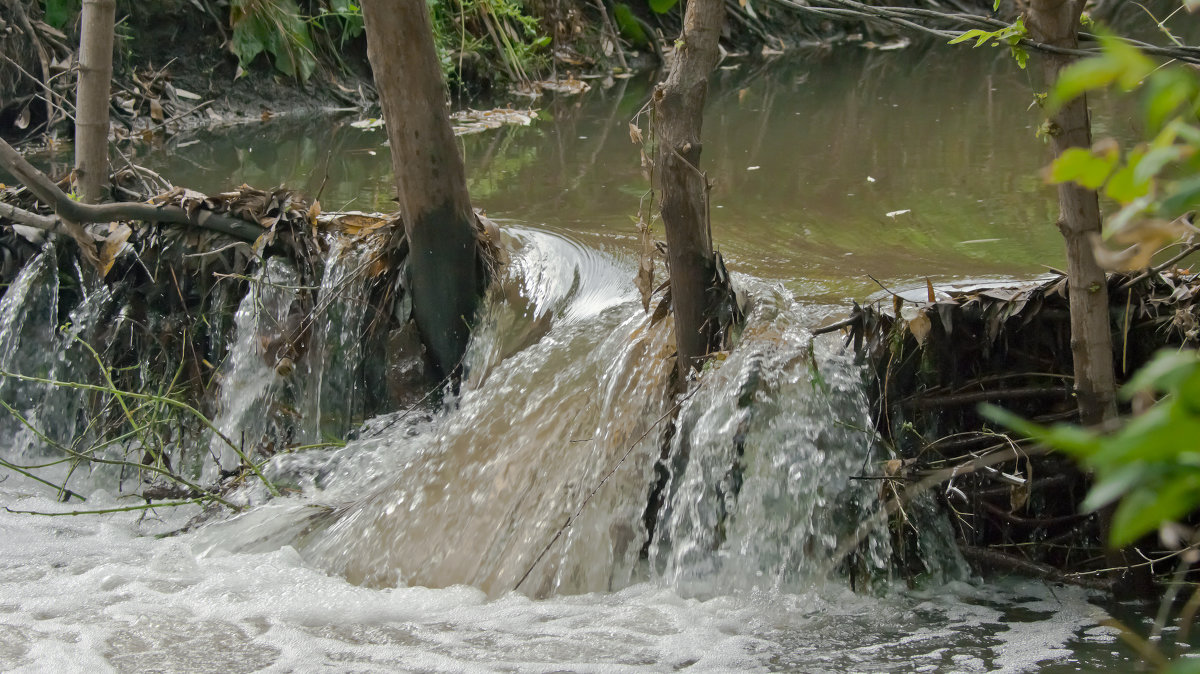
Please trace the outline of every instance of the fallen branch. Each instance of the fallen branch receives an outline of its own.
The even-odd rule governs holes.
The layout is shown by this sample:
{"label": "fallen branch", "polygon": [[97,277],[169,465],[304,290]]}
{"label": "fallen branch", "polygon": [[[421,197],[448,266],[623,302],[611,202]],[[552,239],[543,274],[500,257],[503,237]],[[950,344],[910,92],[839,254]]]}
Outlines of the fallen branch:
{"label": "fallen branch", "polygon": [[50,220],[21,220],[22,224],[41,229],[60,228],[68,233],[87,249],[92,238],[82,231],[78,223],[106,223],[129,220],[190,225],[225,234],[246,242],[253,242],[266,231],[259,225],[225,215],[203,210],[188,211],[176,206],[126,202],[91,205],[74,201],[57,186],[50,178],[30,164],[4,140],[0,138],[0,166],[12,174],[41,201],[54,209],[56,215]]}
{"label": "fallen branch", "polygon": [[963,545],[958,546],[965,558],[974,565],[1000,568],[1047,581],[1076,585],[1091,589],[1111,591],[1113,587],[1113,580],[1069,575],[1051,566],[1035,562],[1010,554],[991,549]]}

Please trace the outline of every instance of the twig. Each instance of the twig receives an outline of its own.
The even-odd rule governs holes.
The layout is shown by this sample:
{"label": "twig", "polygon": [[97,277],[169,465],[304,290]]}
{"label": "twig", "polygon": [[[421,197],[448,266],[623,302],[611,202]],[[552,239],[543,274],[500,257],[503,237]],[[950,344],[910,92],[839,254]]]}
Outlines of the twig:
{"label": "twig", "polygon": [[862,320],[862,316],[857,314],[837,322],[812,330],[813,337],[834,332],[847,327],[851,327]]}
{"label": "twig", "polygon": [[1123,291],[1155,274],[1159,273],[1169,268],[1188,256],[1200,249],[1200,243],[1194,243],[1187,246],[1175,256],[1157,266],[1151,268],[1139,275],[1124,282],[1116,288],[1117,291]]}
{"label": "twig", "polygon": [[[183,410],[191,414],[241,457],[261,481],[266,485],[273,495],[278,496],[278,492],[273,485],[258,471],[256,467],[228,437],[217,428],[211,421],[195,408],[188,404],[172,398],[136,392],[123,391],[119,394],[126,397],[160,403]],[[114,390],[104,386],[34,377],[6,371],[0,369],[0,377],[10,377],[18,380],[72,389],[114,394]]]}
{"label": "twig", "polygon": [[[43,442],[77,460],[85,462],[131,468],[157,474],[200,493],[208,493],[207,491],[180,476],[152,464],[143,464],[120,460],[101,458],[74,450],[51,439],[35,427],[22,415],[4,401],[0,399],[0,405],[11,414]],[[132,437],[135,433],[130,431],[115,439],[90,450],[95,451]],[[237,506],[227,501],[218,495],[213,494],[208,497],[234,510],[240,510]],[[55,486],[32,475],[26,475],[51,486]],[[1,462],[7,467],[20,471],[18,467]],[[59,489],[68,491],[63,487]]]}
{"label": "twig", "polygon": [[50,482],[26,470],[19,466],[0,459],[0,466],[21,474],[28,478],[55,489],[65,500],[75,497],[82,501],[86,501],[85,497],[70,490],[64,485],[58,485]]}
{"label": "twig", "polygon": [[82,511],[73,511],[56,513],[48,512],[15,510],[6,506],[5,511],[15,514],[24,514],[51,517],[84,515],[139,511],[163,507],[175,507],[203,503],[207,498],[197,498],[180,501],[148,503],[132,506]]}
{"label": "twig", "polygon": [[1074,577],[1070,576],[1051,566],[1031,561],[1015,555],[981,547],[960,545],[959,548],[965,558],[977,565],[987,565],[1006,569],[1048,581],[1072,584],[1092,589],[1105,590],[1112,590],[1112,580]]}

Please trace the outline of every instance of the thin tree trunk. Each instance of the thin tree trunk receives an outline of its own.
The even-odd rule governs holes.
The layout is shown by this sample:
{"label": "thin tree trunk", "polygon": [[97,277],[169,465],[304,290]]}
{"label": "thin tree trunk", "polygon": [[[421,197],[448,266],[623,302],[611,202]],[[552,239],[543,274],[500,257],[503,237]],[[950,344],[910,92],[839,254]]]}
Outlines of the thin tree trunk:
{"label": "thin tree trunk", "polygon": [[111,79],[116,4],[114,0],[83,0],[82,7],[75,131],[75,180],[78,194],[84,203],[97,203],[103,199],[105,186],[109,176],[108,147],[110,83]]}
{"label": "thin tree trunk", "polygon": [[483,271],[478,263],[476,221],[466,186],[465,170],[448,117],[445,88],[433,40],[432,24],[425,0],[365,0],[361,4],[366,25],[369,58],[380,98],[390,143],[392,163],[411,252],[408,259],[414,316],[423,340],[443,376],[456,370],[464,354],[481,292]]}
{"label": "thin tree trunk", "polygon": [[657,86],[653,95],[655,133],[658,148],[656,161],[662,194],[662,213],[668,246],[667,254],[680,374],[684,375],[701,364],[703,357],[718,346],[719,322],[706,315],[707,297],[717,269],[710,232],[707,177],[699,169],[702,145],[700,140],[708,78],[717,62],[719,37],[725,14],[724,0],[690,0],[687,4],[682,35],[676,46],[674,62],[666,80]]}
{"label": "thin tree trunk", "polygon": [[[1096,262],[1090,238],[1102,229],[1097,193],[1073,183],[1063,183],[1058,186],[1060,213],[1058,224],[1066,243],[1074,385],[1082,425],[1093,426],[1116,417],[1114,366],[1106,275]],[[1027,14],[1030,36],[1037,41],[1074,49],[1084,0],[1031,0]],[[1055,157],[1072,147],[1090,148],[1092,141],[1087,98],[1081,95],[1067,104],[1050,119],[1052,149]],[[1113,568],[1114,592],[1119,596],[1147,595],[1153,591],[1148,567],[1138,565],[1130,550],[1106,548],[1107,563]],[[1047,86],[1052,88],[1061,71],[1073,62],[1073,57],[1045,52],[1042,56]],[[1115,507],[1110,505],[1099,512],[1102,535],[1108,536]]]}
{"label": "thin tree trunk", "polygon": [[[1058,185],[1060,212],[1058,225],[1066,241],[1071,327],[1071,343],[1076,391],[1082,423],[1090,426],[1116,416],[1114,369],[1106,276],[1095,260],[1089,235],[1101,233],[1101,219],[1096,192],[1071,182]],[[1032,39],[1057,46],[1077,48],[1077,33],[1083,0],[1031,0],[1028,13],[1028,25]],[[1055,157],[1072,147],[1088,148],[1092,144],[1087,99],[1082,95],[1062,108],[1051,119],[1051,141]],[[1060,71],[1074,61],[1073,57],[1048,53],[1042,56],[1048,86],[1053,86]]]}

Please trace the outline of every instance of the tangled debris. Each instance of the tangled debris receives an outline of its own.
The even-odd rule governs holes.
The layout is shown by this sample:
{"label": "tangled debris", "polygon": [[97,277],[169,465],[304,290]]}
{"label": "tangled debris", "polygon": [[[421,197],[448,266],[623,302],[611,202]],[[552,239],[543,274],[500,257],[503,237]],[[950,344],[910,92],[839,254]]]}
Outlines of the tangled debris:
{"label": "tangled debris", "polygon": [[[1079,422],[1073,390],[1066,278],[1054,276],[1027,283],[996,283],[954,287],[928,285],[914,292],[890,293],[887,299],[865,306],[855,306],[850,318],[815,332],[822,334],[847,329],[846,341],[871,370],[870,392],[876,429],[892,456],[875,475],[862,476],[884,482],[883,496],[898,495],[918,484],[932,486],[939,503],[952,519],[960,549],[975,566],[1003,570],[1091,586],[1109,587],[1100,517],[1080,510],[1090,479],[1068,458],[992,428],[977,410],[980,403],[993,403],[1039,423]],[[1200,276],[1181,269],[1159,269],[1133,276],[1114,274],[1109,279],[1114,357],[1119,385],[1163,347],[1200,347]],[[901,508],[892,518],[893,535],[902,539],[913,535]],[[1151,571],[1161,554],[1145,540],[1139,550]],[[920,569],[918,559],[898,560],[902,567]],[[915,550],[915,544],[896,547]]]}

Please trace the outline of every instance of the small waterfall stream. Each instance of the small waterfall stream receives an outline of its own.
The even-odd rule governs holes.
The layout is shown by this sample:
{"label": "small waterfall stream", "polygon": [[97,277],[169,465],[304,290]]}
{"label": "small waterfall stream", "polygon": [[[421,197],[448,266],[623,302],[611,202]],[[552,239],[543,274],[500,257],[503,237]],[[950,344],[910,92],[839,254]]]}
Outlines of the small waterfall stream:
{"label": "small waterfall stream", "polygon": [[[876,502],[869,488],[851,480],[871,458],[869,423],[858,369],[843,356],[813,354],[802,309],[777,289],[746,277],[753,309],[740,347],[701,377],[693,394],[683,401],[670,449],[662,508],[646,510],[660,472],[655,467],[674,402],[666,397],[673,360],[669,320],[653,323],[628,284],[630,261],[542,231],[508,228],[512,257],[477,330],[467,358],[469,378],[433,421],[401,423],[402,412],[367,425],[361,438],[336,451],[277,460],[274,475],[310,475],[301,506],[285,500],[218,526],[207,539],[226,550],[267,550],[290,544],[308,561],[357,583],[376,587],[473,585],[496,597],[517,587],[535,596],[613,590],[658,576],[678,585],[693,581],[752,586],[790,586],[809,581],[826,565],[838,541]],[[871,568],[887,569],[886,536],[869,542]],[[333,510],[315,515],[309,503],[331,504]],[[587,501],[568,528],[565,523]]]}

